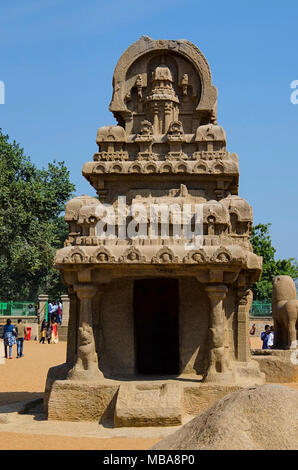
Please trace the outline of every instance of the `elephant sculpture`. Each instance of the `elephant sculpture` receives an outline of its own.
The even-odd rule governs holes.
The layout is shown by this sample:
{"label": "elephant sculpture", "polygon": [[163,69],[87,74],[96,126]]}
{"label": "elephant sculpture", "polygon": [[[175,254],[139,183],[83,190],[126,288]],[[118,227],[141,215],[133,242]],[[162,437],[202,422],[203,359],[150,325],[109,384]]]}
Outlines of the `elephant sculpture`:
{"label": "elephant sculpture", "polygon": [[293,280],[290,276],[282,275],[278,275],[273,279],[272,304],[272,313],[274,321],[275,342],[274,346],[277,348],[286,349],[296,349],[298,342],[298,303],[295,284]]}

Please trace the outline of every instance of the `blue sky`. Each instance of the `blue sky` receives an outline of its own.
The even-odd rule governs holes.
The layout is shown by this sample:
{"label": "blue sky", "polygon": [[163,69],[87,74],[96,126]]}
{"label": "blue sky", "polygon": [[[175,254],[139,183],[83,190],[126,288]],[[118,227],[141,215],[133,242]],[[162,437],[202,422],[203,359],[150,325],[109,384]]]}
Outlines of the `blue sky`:
{"label": "blue sky", "polygon": [[117,60],[127,47],[144,34],[156,39],[188,39],[200,48],[210,64],[214,83],[219,92],[218,109],[219,122],[227,132],[229,151],[238,153],[240,164],[240,194],[254,207],[254,224],[272,222],[271,236],[279,258],[298,257],[298,106],[291,103],[291,82],[298,79],[298,0],[266,0],[214,0],[210,2],[198,0],[142,1],[62,0],[2,0],[0,8],[0,35],[1,47],[0,78],[5,84],[5,104],[0,106],[0,128],[24,147],[26,153],[39,167],[46,166],[49,160],[65,161],[79,194],[94,194],[94,190],[81,175],[81,168],[96,150],[95,140],[97,128],[115,121],[108,109],[112,92],[112,76]]}

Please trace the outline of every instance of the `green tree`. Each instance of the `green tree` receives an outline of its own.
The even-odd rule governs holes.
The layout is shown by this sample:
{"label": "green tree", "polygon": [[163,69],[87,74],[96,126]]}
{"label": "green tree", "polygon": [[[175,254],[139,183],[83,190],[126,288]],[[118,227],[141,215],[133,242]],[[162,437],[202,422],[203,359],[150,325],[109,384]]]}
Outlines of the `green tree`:
{"label": "green tree", "polygon": [[39,293],[46,293],[55,298],[65,291],[59,272],[53,266],[53,260],[56,250],[62,246],[67,233],[67,225],[64,221],[62,214],[66,202],[72,195],[75,188],[69,179],[69,173],[63,162],[57,162],[49,163],[47,169],[39,169],[34,165],[15,141],[11,143],[8,136],[3,134],[0,128],[0,276],[0,299],[7,300],[36,300]]}
{"label": "green tree", "polygon": [[298,266],[297,262],[294,258],[278,260],[275,260],[276,249],[273,247],[270,235],[270,223],[266,224],[259,224],[252,228],[251,242],[254,252],[258,255],[263,257],[263,272],[260,281],[256,282],[253,287],[254,300],[271,300],[272,290],[272,279],[277,275],[288,275],[295,279],[298,277]]}

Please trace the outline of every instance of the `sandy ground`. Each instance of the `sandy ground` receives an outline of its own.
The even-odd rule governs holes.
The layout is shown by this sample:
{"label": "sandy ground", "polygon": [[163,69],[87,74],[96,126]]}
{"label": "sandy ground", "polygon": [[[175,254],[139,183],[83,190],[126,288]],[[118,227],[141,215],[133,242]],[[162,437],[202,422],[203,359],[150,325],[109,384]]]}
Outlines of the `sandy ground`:
{"label": "sandy ground", "polygon": [[[4,363],[0,362],[0,429],[0,450],[126,450],[137,450],[148,449],[157,442],[176,430],[178,428],[141,428],[137,429],[129,428],[120,428],[116,430],[112,428],[105,428],[97,423],[72,423],[53,421],[47,421],[38,414],[33,412],[27,415],[17,414],[20,407],[18,403],[22,401],[42,398],[47,372],[50,367],[63,363],[66,355],[66,343],[62,342],[58,344],[40,344],[34,341],[24,343],[24,357],[16,360],[16,346],[14,346],[12,361],[5,359]],[[251,348],[261,348],[261,342],[259,338],[251,337]],[[298,383],[285,384],[298,390]],[[0,353],[2,360],[3,354],[0,343]]]}
{"label": "sandy ground", "polygon": [[255,337],[251,336],[250,338],[251,348],[254,349],[261,349],[262,347],[262,342],[260,338],[259,337]]}
{"label": "sandy ground", "polygon": [[42,398],[48,369],[51,367],[65,362],[66,354],[66,343],[62,342],[57,344],[40,344],[34,341],[24,341],[24,357],[17,359],[16,356],[17,351],[16,346],[13,346],[12,360],[5,359],[4,365],[0,364],[0,405],[26,400],[30,400],[41,397]]}
{"label": "sandy ground", "polygon": [[[136,450],[147,449],[165,436],[157,437],[140,438],[132,436],[131,438],[123,437],[109,438],[63,436],[63,422],[52,426],[48,432],[52,435],[31,433],[27,428],[39,429],[38,424],[48,425],[48,420],[43,423],[34,422],[34,416],[19,415],[18,420],[9,424],[0,424],[0,450],[21,449],[30,450],[34,449],[67,450],[71,449],[86,450]],[[16,359],[16,346],[13,347],[12,360],[6,359],[0,363],[0,406],[42,397],[48,368],[65,362],[66,352],[66,342],[55,344],[40,344],[34,341],[24,341],[24,357]],[[75,429],[76,434],[79,435],[78,423],[70,425]],[[20,425],[25,432],[12,432]],[[0,351],[2,361],[4,351],[0,346]],[[58,428],[62,430],[55,435],[52,434]],[[89,434],[84,427],[83,433]]]}
{"label": "sandy ground", "polygon": [[54,436],[34,434],[24,434],[8,432],[0,432],[0,450],[144,450],[149,448],[159,441],[160,439],[124,438],[106,438],[102,439],[98,438],[74,437]]}

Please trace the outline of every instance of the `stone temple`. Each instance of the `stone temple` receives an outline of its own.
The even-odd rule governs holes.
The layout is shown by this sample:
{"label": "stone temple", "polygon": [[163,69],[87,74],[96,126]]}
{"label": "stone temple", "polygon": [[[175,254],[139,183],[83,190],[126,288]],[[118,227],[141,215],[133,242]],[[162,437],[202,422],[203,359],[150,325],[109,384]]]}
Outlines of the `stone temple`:
{"label": "stone temple", "polygon": [[[252,360],[249,349],[249,311],[252,299],[250,286],[259,279],[262,269],[262,259],[253,253],[250,242],[252,207],[238,195],[239,168],[237,154],[227,152],[225,130],[217,123],[217,90],[213,84],[208,63],[198,48],[187,40],[156,40],[143,36],[126,50],[117,63],[113,79],[113,93],[110,109],[118,123],[100,128],[97,133],[98,152],[83,167],[83,175],[97,192],[98,197],[80,196],[67,203],[65,218],[69,225],[69,234],[64,247],[57,252],[54,264],[61,272],[70,294],[70,314],[66,363],[48,371],[45,405],[49,419],[101,421],[108,417],[113,418],[115,426],[131,426],[180,424],[185,414],[196,414],[227,393],[245,386],[265,383],[257,362]],[[196,206],[201,208],[201,243],[197,244],[192,231],[185,233],[179,214],[184,206],[189,208],[188,219],[194,227]],[[168,231],[164,233],[162,216],[155,212],[155,229],[147,230],[151,207],[176,207],[169,215]],[[145,207],[136,223],[131,207]],[[134,236],[129,236],[128,224],[134,228]]]}

